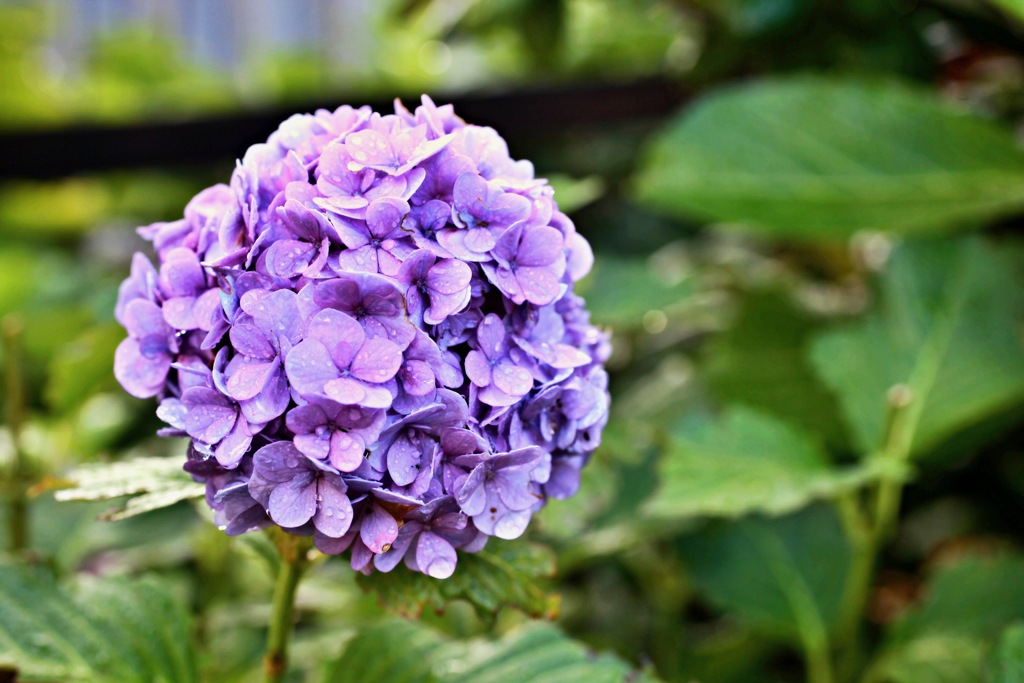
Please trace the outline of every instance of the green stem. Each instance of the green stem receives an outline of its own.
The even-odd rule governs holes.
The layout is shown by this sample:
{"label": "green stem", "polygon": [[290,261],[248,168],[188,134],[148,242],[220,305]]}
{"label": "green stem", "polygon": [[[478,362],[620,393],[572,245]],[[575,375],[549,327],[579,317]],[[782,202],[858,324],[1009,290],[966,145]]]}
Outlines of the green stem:
{"label": "green stem", "polygon": [[19,553],[28,546],[28,513],[26,495],[26,481],[28,474],[21,441],[25,407],[24,384],[22,374],[22,339],[24,327],[20,318],[12,314],[3,319],[2,328],[6,358],[5,378],[6,402],[6,419],[10,433],[13,451],[13,460],[11,470],[11,487],[9,502],[9,548],[12,553]]}
{"label": "green stem", "polygon": [[807,670],[807,683],[834,683],[834,676],[830,654],[827,640],[822,640],[820,644],[805,647],[805,659]]}
{"label": "green stem", "polygon": [[295,597],[299,583],[308,564],[307,554],[308,548],[307,539],[289,535],[274,529],[271,533],[276,543],[281,560],[273,597],[272,611],[264,660],[264,683],[278,683],[283,680],[288,664],[288,648],[293,626]]}

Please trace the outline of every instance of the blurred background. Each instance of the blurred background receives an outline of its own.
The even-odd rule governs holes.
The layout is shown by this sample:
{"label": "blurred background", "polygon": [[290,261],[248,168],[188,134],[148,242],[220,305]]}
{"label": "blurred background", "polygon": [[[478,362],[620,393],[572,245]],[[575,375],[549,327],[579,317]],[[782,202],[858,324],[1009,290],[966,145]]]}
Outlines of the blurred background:
{"label": "blurred background", "polygon": [[[423,626],[454,639],[511,632],[525,618],[508,601],[533,614],[553,611],[549,591],[560,594],[558,627],[569,637],[664,681],[1018,681],[1024,662],[1024,260],[1020,237],[1024,207],[1024,2],[1008,0],[0,0],[0,317],[2,321],[1,537],[10,553],[48,567],[65,588],[91,577],[151,575],[178,603],[202,680],[249,681],[259,664],[272,575],[263,538],[226,539],[191,500],[134,516],[131,502],[55,502],[53,491],[82,481],[81,465],[165,454],[176,471],[185,444],[156,438],[155,405],[126,396],[111,376],[113,352],[125,333],[113,320],[114,300],[134,250],[147,248],[133,228],[178,217],[195,192],[229,178],[235,160],[294,111],[368,103],[386,111],[396,96],[412,106],[424,92],[473,123],[492,125],[508,139],[513,157],[531,159],[596,253],[595,271],[582,285],[595,321],[613,331],[612,419],[576,499],[552,502],[527,533],[549,559],[508,560],[517,593],[482,608],[469,589],[440,616],[427,608]],[[347,665],[352,634],[381,619],[377,595],[359,590],[345,562],[319,565],[300,590],[295,680],[328,680]],[[387,605],[407,614],[438,603],[377,587]],[[108,483],[104,495],[146,493],[149,481]],[[0,593],[13,600],[29,590],[0,576]]]}

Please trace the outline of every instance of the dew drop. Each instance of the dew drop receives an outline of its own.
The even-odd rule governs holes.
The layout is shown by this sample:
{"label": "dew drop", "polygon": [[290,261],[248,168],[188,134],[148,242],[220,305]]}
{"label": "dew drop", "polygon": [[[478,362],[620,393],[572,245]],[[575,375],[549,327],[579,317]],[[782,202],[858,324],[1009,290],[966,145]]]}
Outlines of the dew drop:
{"label": "dew drop", "polygon": [[324,510],[324,514],[329,518],[334,516],[334,510],[330,508],[328,508]]}

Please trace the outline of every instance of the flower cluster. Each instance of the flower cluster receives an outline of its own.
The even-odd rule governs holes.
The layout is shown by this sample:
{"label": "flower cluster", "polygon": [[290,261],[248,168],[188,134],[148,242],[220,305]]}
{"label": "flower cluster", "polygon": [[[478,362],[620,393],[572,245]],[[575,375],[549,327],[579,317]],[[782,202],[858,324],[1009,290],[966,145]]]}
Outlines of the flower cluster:
{"label": "flower cluster", "polygon": [[116,351],[115,374],[129,394],[160,399],[157,415],[169,426],[160,433],[191,438],[186,470],[207,486],[207,501],[227,534],[237,534],[275,524],[294,534],[312,535],[319,550],[334,554],[349,550],[356,571],[390,570],[399,563],[438,578],[452,575],[458,549],[473,553],[490,537],[516,538],[547,499],[573,495],[607,418],[607,335],[592,326],[573,285],[593,264],[589,246],[555,204],[552,190],[527,161],[513,161],[502,138],[491,128],[469,125],[425,97],[414,113],[397,104],[393,116],[347,107],[288,118],[266,143],[250,147],[229,182],[203,190],[187,205],[183,219],[139,229],[156,249],[158,268],[139,253],[119,294],[116,316],[129,334]]}

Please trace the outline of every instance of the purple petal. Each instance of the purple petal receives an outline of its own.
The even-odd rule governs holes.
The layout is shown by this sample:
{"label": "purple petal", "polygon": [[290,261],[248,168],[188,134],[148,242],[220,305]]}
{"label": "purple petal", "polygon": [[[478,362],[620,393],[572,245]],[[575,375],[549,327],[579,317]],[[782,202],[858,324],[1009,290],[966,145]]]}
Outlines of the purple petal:
{"label": "purple petal", "polygon": [[206,287],[206,278],[195,252],[187,248],[176,248],[170,250],[164,257],[165,262],[160,270],[160,282],[164,289],[172,296],[193,296]]}
{"label": "purple petal", "polygon": [[383,197],[372,202],[366,210],[366,221],[370,234],[381,240],[399,229],[404,218],[409,212],[409,206],[407,202],[396,197]]}
{"label": "purple petal", "polygon": [[306,433],[302,434],[298,434],[292,439],[296,449],[308,457],[320,460],[325,460],[329,457],[330,451],[330,439],[322,437],[313,433]]}
{"label": "purple petal", "polygon": [[184,392],[182,399],[189,409],[185,424],[186,431],[195,439],[208,444],[216,444],[233,428],[238,413],[237,408],[225,397],[218,392],[202,387],[195,387]]}
{"label": "purple petal", "polygon": [[542,498],[534,494],[530,488],[530,477],[528,473],[519,471],[511,471],[503,470],[494,477],[490,484],[500,499],[510,510],[517,511],[529,509]]}
{"label": "purple petal", "polygon": [[267,384],[271,376],[280,366],[280,359],[276,357],[270,362],[254,362],[243,365],[234,370],[228,380],[227,386],[230,397],[240,401],[253,398],[262,391]]}
{"label": "purple petal", "polygon": [[288,406],[291,397],[287,381],[284,373],[280,367],[279,361],[275,360],[276,367],[271,373],[263,390],[251,399],[239,401],[242,415],[252,424],[264,424],[282,415]]}
{"label": "purple petal", "polygon": [[329,459],[331,464],[342,472],[350,472],[356,470],[362,463],[364,459],[365,445],[362,439],[357,436],[341,431],[334,431],[331,436],[329,444]]}
{"label": "purple petal", "polygon": [[367,387],[361,381],[348,377],[340,377],[327,382],[323,387],[323,393],[332,399],[340,403],[351,405],[363,403],[367,396]]}
{"label": "purple petal", "polygon": [[323,407],[317,403],[309,403],[304,405],[296,407],[289,411],[286,417],[286,425],[294,434],[310,434],[316,431],[317,428],[328,423],[328,417]]}
{"label": "purple petal", "polygon": [[456,498],[463,512],[470,516],[482,515],[487,502],[484,484],[487,472],[486,466],[480,465],[475,467],[468,477],[462,482],[456,493]]}
{"label": "purple petal", "polygon": [[420,444],[411,440],[406,436],[402,436],[395,440],[387,454],[387,461],[388,471],[395,483],[400,486],[410,485],[416,478],[419,472],[420,462],[422,454]]}
{"label": "purple petal", "polygon": [[313,339],[306,339],[294,347],[288,354],[285,360],[285,368],[288,380],[299,394],[309,394],[314,395],[323,392],[325,384],[338,377],[338,370],[324,345]]}
{"label": "purple petal", "polygon": [[420,534],[416,547],[416,564],[422,572],[436,579],[445,579],[450,577],[454,572],[457,560],[456,552],[453,546],[447,541],[439,536],[428,531]]}
{"label": "purple petal", "polygon": [[394,517],[380,506],[374,503],[367,510],[362,519],[360,530],[360,536],[364,544],[373,552],[378,554],[384,552],[383,548],[393,543],[398,535],[399,527]]}
{"label": "purple petal", "polygon": [[366,382],[383,383],[395,376],[402,364],[402,354],[400,349],[397,345],[386,339],[368,339],[361,347],[351,362],[351,369],[352,375]]}
{"label": "purple petal", "polygon": [[254,325],[246,324],[239,324],[232,327],[229,334],[232,345],[242,355],[258,359],[267,360],[274,358],[276,354],[275,350],[261,330]]}
{"label": "purple petal", "polygon": [[465,368],[467,376],[473,384],[482,387],[490,386],[492,379],[491,365],[481,351],[472,350],[468,352],[465,362]]}
{"label": "purple petal", "polygon": [[425,361],[415,360],[406,360],[399,373],[402,379],[404,391],[413,396],[425,396],[435,389],[435,376],[429,365]]}
{"label": "purple petal", "polygon": [[506,352],[506,330],[504,322],[494,313],[489,313],[484,318],[477,329],[477,339],[480,349],[488,359],[495,360],[504,356]]}
{"label": "purple petal", "polygon": [[266,254],[266,260],[269,272],[275,277],[290,279],[303,273],[317,256],[319,251],[319,245],[295,240],[280,240],[271,245]]}
{"label": "purple petal", "polygon": [[326,536],[340,538],[349,530],[353,519],[353,510],[342,479],[336,475],[328,475],[319,477],[316,488],[316,511],[313,517],[314,526]]}
{"label": "purple petal", "polygon": [[562,286],[559,281],[561,273],[553,270],[547,266],[542,267],[521,267],[515,271],[515,277],[523,298],[528,301],[537,305],[546,305],[551,303],[559,296]]}
{"label": "purple petal", "polygon": [[528,229],[524,229],[518,246],[516,259],[519,264],[525,266],[545,266],[553,263],[563,257],[563,238],[561,233],[554,228],[547,226],[536,226]]}
{"label": "purple petal", "polygon": [[129,338],[122,341],[115,352],[114,373],[116,378],[128,393],[138,398],[147,398],[157,395],[163,387],[171,364],[171,356],[164,354],[148,357],[141,352],[138,340]]}
{"label": "purple petal", "polygon": [[441,294],[457,294],[469,288],[472,275],[472,271],[468,265],[462,261],[450,259],[441,259],[429,269],[426,278],[426,283],[430,289]]}
{"label": "purple petal", "polygon": [[306,471],[292,479],[283,482],[274,487],[269,497],[267,506],[271,518],[282,527],[298,527],[309,521],[317,511],[317,477],[310,472]]}
{"label": "purple petal", "polygon": [[310,321],[307,335],[307,339],[318,340],[328,351],[330,356],[338,368],[347,368],[351,363],[356,353],[363,344],[367,334],[355,319],[343,312],[333,309],[325,309],[316,314]]}

